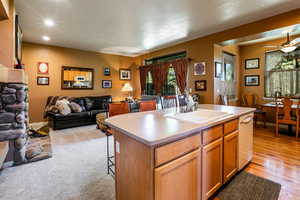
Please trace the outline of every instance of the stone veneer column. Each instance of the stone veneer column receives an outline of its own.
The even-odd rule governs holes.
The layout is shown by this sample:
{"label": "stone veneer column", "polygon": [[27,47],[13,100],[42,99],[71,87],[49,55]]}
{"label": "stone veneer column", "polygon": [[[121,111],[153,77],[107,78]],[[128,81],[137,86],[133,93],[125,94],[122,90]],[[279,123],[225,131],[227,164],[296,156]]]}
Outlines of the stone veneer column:
{"label": "stone veneer column", "polygon": [[16,164],[20,164],[26,161],[25,152],[26,154],[26,149],[28,126],[29,121],[28,118],[28,107],[27,96],[28,90],[26,78],[25,74],[23,70],[10,69],[0,65],[0,141],[10,141],[10,154],[8,161],[12,161]]}

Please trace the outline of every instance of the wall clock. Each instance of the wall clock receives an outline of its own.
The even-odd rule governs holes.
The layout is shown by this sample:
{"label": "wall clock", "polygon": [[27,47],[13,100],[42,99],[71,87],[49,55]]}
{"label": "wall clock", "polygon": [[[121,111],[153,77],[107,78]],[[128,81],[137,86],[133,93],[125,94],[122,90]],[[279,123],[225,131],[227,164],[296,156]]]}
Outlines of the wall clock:
{"label": "wall clock", "polygon": [[38,74],[48,74],[49,72],[49,64],[46,62],[38,62]]}

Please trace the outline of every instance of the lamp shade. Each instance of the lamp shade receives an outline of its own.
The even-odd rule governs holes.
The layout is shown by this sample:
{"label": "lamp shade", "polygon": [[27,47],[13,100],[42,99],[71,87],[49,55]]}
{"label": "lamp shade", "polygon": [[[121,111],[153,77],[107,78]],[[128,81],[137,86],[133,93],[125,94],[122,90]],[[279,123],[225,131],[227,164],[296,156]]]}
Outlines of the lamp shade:
{"label": "lamp shade", "polygon": [[132,86],[128,83],[125,83],[121,90],[123,92],[132,92],[133,90]]}

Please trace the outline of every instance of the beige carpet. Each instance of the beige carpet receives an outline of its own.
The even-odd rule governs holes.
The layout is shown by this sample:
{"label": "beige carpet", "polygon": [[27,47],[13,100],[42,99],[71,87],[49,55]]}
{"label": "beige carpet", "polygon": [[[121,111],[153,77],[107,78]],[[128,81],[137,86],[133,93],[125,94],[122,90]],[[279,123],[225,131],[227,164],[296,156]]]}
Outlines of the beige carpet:
{"label": "beige carpet", "polygon": [[106,174],[106,138],[94,126],[89,126],[63,130],[59,131],[52,131],[51,134],[53,157],[49,159],[19,166],[5,169],[0,173],[0,199],[7,200],[114,200],[114,182],[112,178]]}

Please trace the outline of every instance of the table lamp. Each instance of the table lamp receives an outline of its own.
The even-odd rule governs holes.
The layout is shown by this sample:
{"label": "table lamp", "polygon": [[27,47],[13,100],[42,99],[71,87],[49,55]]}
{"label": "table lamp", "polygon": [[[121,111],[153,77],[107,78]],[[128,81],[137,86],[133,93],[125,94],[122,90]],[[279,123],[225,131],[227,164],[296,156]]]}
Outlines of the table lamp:
{"label": "table lamp", "polygon": [[132,102],[132,95],[131,97],[130,92],[134,91],[133,90],[132,86],[128,83],[125,83],[121,90],[123,92],[128,92],[128,98],[126,98],[130,101],[131,100]]}

